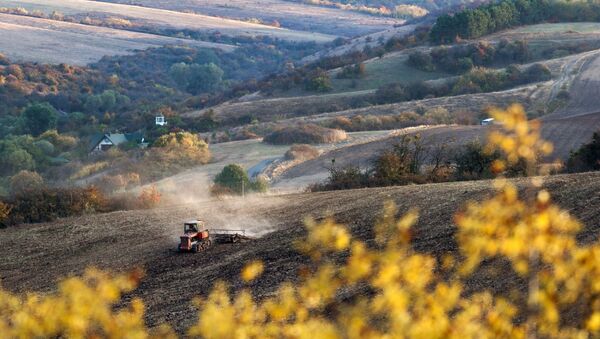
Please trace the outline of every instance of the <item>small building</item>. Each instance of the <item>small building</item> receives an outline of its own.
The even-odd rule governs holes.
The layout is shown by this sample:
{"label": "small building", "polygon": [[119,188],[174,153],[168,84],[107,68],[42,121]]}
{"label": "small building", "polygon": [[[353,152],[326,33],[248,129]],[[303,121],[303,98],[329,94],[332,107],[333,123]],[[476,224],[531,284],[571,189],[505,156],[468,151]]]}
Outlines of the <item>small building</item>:
{"label": "small building", "polygon": [[488,119],[484,119],[481,121],[481,125],[484,126],[493,125],[495,120],[494,118],[486,118]]}
{"label": "small building", "polygon": [[107,151],[113,147],[121,145],[128,143],[135,143],[139,147],[143,147],[148,144],[146,144],[142,132],[137,132],[133,133],[128,133],[124,134],[120,133],[110,133],[100,134],[93,137],[89,147],[90,153],[104,152]]}
{"label": "small building", "polygon": [[163,115],[159,115],[155,117],[155,125],[160,126],[164,126],[168,124],[164,116]]}

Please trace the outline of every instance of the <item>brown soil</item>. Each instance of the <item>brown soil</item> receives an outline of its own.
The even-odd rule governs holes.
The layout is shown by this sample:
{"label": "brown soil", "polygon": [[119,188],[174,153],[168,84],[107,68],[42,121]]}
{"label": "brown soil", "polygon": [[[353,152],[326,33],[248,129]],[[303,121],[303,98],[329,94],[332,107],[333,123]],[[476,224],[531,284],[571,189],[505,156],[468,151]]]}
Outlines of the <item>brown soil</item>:
{"label": "brown soil", "polygon": [[[26,225],[0,230],[1,282],[4,287],[14,291],[38,290],[47,291],[53,287],[57,278],[72,274],[80,274],[85,267],[92,265],[115,270],[126,270],[135,266],[145,267],[147,275],[133,296],[143,297],[147,306],[147,321],[151,326],[166,321],[181,331],[194,322],[196,313],[190,303],[191,297],[207,293],[218,279],[227,281],[238,291],[243,285],[239,278],[239,272],[245,262],[257,258],[264,261],[266,268],[265,274],[249,287],[258,298],[269,295],[280,282],[295,278],[297,270],[307,259],[295,251],[292,242],[306,234],[301,222],[308,216],[320,218],[330,214],[341,222],[348,224],[355,236],[368,240],[373,238],[372,226],[386,200],[395,200],[402,213],[413,206],[421,209],[421,216],[416,227],[414,247],[418,250],[439,254],[456,250],[452,214],[468,200],[479,200],[491,192],[490,181],[481,181],[413,186],[381,188],[254,198],[246,200],[212,201],[147,211],[132,211],[65,219],[53,223]],[[600,227],[600,173],[556,176],[548,178],[546,186],[552,191],[557,202],[580,219],[587,227],[581,235],[581,240],[596,242]],[[215,246],[201,254],[179,254],[174,251],[182,222],[189,218],[202,216],[214,227],[231,227],[246,228],[255,232],[276,229],[260,238],[243,244]],[[515,282],[509,275],[494,279],[480,279],[472,282],[471,287],[476,288],[489,284],[498,289],[514,286]],[[519,179],[518,184],[525,185],[527,179]]]}

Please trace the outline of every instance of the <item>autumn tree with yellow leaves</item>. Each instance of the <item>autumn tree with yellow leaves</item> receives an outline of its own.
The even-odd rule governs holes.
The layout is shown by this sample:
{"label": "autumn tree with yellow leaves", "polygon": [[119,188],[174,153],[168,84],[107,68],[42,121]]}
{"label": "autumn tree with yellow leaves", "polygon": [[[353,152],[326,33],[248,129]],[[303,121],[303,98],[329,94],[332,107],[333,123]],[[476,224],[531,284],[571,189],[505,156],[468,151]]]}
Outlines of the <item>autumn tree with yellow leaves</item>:
{"label": "autumn tree with yellow leaves", "polygon": [[[231,295],[225,282],[219,282],[208,296],[195,302],[199,310],[197,323],[188,330],[188,336],[211,338],[396,338],[576,337],[600,337],[600,244],[581,245],[574,238],[583,226],[566,211],[553,204],[550,194],[541,188],[543,181],[537,176],[526,191],[520,193],[512,183],[502,178],[494,182],[496,193],[487,200],[469,203],[455,218],[459,253],[441,258],[415,252],[411,246],[411,230],[418,218],[418,211],[411,211],[398,219],[394,203],[387,203],[380,219],[375,226],[375,245],[351,237],[347,228],[331,219],[318,223],[307,221],[308,237],[298,244],[298,249],[313,261],[295,283],[283,283],[273,295],[256,301],[248,289]],[[115,311],[113,307],[123,293],[134,289],[138,276],[110,276],[92,269],[82,278],[65,279],[55,294],[17,296],[0,292],[0,332],[9,337],[59,336],[72,337],[125,337],[174,336],[169,327],[160,327],[151,333],[143,324],[143,302],[135,298],[128,308]],[[522,161],[531,175],[536,173],[537,158],[551,152],[551,146],[540,138],[538,125],[528,122],[521,106],[511,106],[506,111],[494,110],[493,115],[504,127],[490,134],[488,150],[502,150],[505,159],[494,164],[494,171],[500,173],[509,165]],[[494,260],[507,260],[515,273],[527,286],[515,295],[498,296],[490,290],[468,291],[466,282],[482,264]],[[241,273],[243,280],[252,281],[262,274],[264,263],[255,261],[248,264]],[[572,322],[562,317],[563,310],[579,308],[580,321]]]}

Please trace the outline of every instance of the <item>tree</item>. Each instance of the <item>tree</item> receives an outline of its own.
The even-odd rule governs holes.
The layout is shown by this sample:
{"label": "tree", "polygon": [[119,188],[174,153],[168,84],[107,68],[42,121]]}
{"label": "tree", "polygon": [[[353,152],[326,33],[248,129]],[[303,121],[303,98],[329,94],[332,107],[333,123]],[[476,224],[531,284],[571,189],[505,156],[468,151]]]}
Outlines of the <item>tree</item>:
{"label": "tree", "polygon": [[192,93],[196,94],[211,91],[220,87],[222,82],[224,73],[223,70],[213,63],[207,63],[209,64],[200,65],[194,64],[190,69],[189,81],[188,86],[188,90]]}
{"label": "tree", "polygon": [[55,129],[58,121],[58,111],[48,103],[35,103],[27,106],[21,115],[21,125],[24,132],[37,136],[48,130]]}
{"label": "tree", "polygon": [[305,84],[305,89],[309,91],[322,92],[329,92],[332,88],[331,80],[328,73],[322,70],[318,70],[311,75],[306,79]]}
{"label": "tree", "polygon": [[420,51],[416,51],[409,54],[407,61],[408,65],[416,68],[421,70],[431,72],[435,70],[435,67],[432,61],[432,58],[430,54],[425,52]]}
{"label": "tree", "polygon": [[2,140],[0,143],[0,159],[3,159],[0,163],[0,174],[7,176],[11,176],[21,170],[32,170],[35,166],[35,162],[33,156],[19,145],[13,140]]}
{"label": "tree", "polygon": [[571,153],[570,157],[567,163],[567,169],[569,172],[596,171],[600,170],[600,132],[595,132],[590,142],[582,146],[576,151]]}
{"label": "tree", "polygon": [[456,173],[458,180],[473,180],[493,177],[493,173],[490,170],[492,163],[500,157],[499,153],[495,152],[491,154],[486,153],[481,143],[475,141],[466,144],[462,150],[455,155],[455,161],[457,166]]}
{"label": "tree", "polygon": [[173,64],[170,69],[170,75],[184,89],[193,94],[198,94],[214,90],[220,87],[223,81],[224,71],[214,63],[210,62],[202,65],[195,63],[192,64],[180,63]]}
{"label": "tree", "polygon": [[37,172],[33,171],[22,170],[10,179],[10,190],[12,195],[15,196],[22,195],[30,191],[34,191],[43,188],[44,184],[44,180]]}
{"label": "tree", "polygon": [[242,167],[236,164],[231,164],[224,167],[222,171],[215,177],[214,182],[216,184],[227,188],[233,192],[239,194],[250,189],[250,181],[246,172]]}

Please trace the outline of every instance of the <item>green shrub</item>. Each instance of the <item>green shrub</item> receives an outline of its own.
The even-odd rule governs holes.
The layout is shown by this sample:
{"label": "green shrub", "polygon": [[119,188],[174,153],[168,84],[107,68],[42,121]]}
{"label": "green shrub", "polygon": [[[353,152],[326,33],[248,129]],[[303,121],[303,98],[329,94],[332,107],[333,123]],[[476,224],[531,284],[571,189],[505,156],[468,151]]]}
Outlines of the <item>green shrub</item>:
{"label": "green shrub", "polygon": [[245,170],[239,165],[235,164],[231,164],[224,167],[222,171],[215,177],[213,186],[210,192],[214,195],[235,194],[239,195],[250,192],[258,192],[263,193],[268,190],[268,184],[265,179],[259,178],[254,181],[250,180]]}

